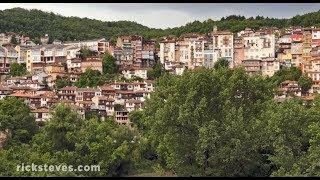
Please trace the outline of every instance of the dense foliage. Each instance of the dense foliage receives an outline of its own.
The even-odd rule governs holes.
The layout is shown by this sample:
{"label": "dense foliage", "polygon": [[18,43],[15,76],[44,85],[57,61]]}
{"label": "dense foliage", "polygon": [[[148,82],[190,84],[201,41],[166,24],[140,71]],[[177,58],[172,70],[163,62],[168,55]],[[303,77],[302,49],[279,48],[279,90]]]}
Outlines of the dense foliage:
{"label": "dense foliage", "polygon": [[14,62],[10,64],[10,70],[9,75],[13,77],[18,76],[26,75],[27,73],[26,65],[22,63],[20,64],[16,62]]}
{"label": "dense foliage", "polygon": [[140,35],[148,39],[153,38],[157,39],[164,36],[171,35],[179,36],[185,33],[193,32],[204,33],[210,33],[215,24],[220,30],[230,30],[233,32],[237,32],[246,28],[258,29],[262,27],[275,27],[282,28],[290,26],[302,26],[307,27],[320,25],[320,11],[296,16],[289,19],[284,19],[266,18],[261,16],[246,18],[242,16],[236,16],[234,15],[223,18],[219,21],[215,21],[211,19],[202,22],[198,21],[191,22],[183,26],[179,27],[163,29],[148,28],[148,27],[129,21],[106,22],[86,18],[70,17],[65,17],[52,13],[45,12],[38,10],[28,10],[20,8],[13,8],[0,11],[0,32],[14,32],[26,35],[32,37],[35,41],[39,42],[39,37],[49,33],[50,40],[58,39],[62,41],[79,40],[83,40],[104,37],[112,42],[115,42],[117,36],[133,34]]}
{"label": "dense foliage", "polygon": [[72,83],[69,79],[68,77],[63,77],[57,76],[54,87],[56,89],[60,89],[67,86],[71,86],[72,84]]}
{"label": "dense foliage", "polygon": [[103,85],[105,82],[104,78],[100,71],[96,70],[91,70],[93,69],[88,68],[84,73],[80,75],[78,79],[75,83],[75,86],[80,87],[95,87]]}
{"label": "dense foliage", "polygon": [[110,74],[108,75],[115,74],[118,72],[118,67],[116,63],[116,59],[110,54],[109,53],[105,53],[103,57],[103,73],[106,74]]}
{"label": "dense foliage", "polygon": [[[0,150],[0,175],[45,176],[120,176],[144,173],[159,173],[170,172],[179,176],[315,176],[320,175],[318,164],[320,150],[319,142],[320,97],[318,97],[308,106],[301,100],[296,98],[279,103],[273,100],[276,81],[291,79],[296,80],[305,78],[293,69],[280,73],[272,79],[259,76],[248,76],[242,67],[232,70],[218,65],[216,69],[210,69],[200,68],[192,71],[188,70],[182,75],[178,76],[165,73],[156,79],[156,90],[147,101],[144,110],[137,110],[130,113],[130,118],[133,123],[133,129],[116,124],[113,119],[108,118],[104,121],[97,120],[98,115],[93,112],[86,115],[86,119],[82,118],[68,106],[64,105],[57,106],[51,120],[39,130],[34,126],[34,118],[29,115],[30,111],[24,103],[14,98],[8,98],[0,101],[0,113],[1,131],[9,130],[11,135],[3,150]],[[21,163],[83,165],[99,164],[102,170],[98,172],[25,172],[16,171],[16,165]],[[124,107],[117,105],[116,110]],[[88,70],[88,74],[93,73]]]}
{"label": "dense foliage", "polygon": [[[139,140],[138,134],[134,131],[129,130],[127,126],[118,126],[111,118],[104,121],[96,119],[83,119],[67,105],[60,105],[56,107],[52,119],[33,137],[31,142],[19,145],[6,146],[4,150],[0,150],[1,170],[0,175],[4,176],[95,176],[115,176],[124,175],[134,168],[133,163],[138,163],[140,157],[138,144],[142,146],[143,142]],[[32,163],[39,164],[73,165],[74,168],[80,165],[100,165],[100,171],[81,172],[47,171],[36,171],[32,172],[24,171],[16,171],[16,166],[23,163],[31,165]]]}
{"label": "dense foliage", "polygon": [[320,116],[319,109],[319,100],[315,100],[314,106],[306,107],[301,100],[295,99],[279,104],[273,100],[273,94],[274,84],[267,79],[260,76],[249,76],[240,68],[233,71],[225,68],[218,68],[217,70],[207,69],[199,69],[195,72],[187,71],[183,76],[173,76],[168,74],[157,80],[156,91],[148,101],[146,107],[143,111],[135,111],[130,116],[135,125],[148,140],[153,149],[148,153],[155,153],[155,163],[166,171],[173,171],[179,176],[276,176],[315,175],[319,173],[316,167],[316,163],[319,141],[315,140]]}
{"label": "dense foliage", "polygon": [[276,85],[281,85],[279,84],[286,80],[297,81],[298,81],[301,76],[302,76],[302,72],[301,72],[300,68],[296,67],[292,67],[288,68],[284,68],[279,70],[280,71],[275,72],[275,74],[270,78],[270,82],[274,83]]}
{"label": "dense foliage", "polygon": [[224,58],[219,58],[221,59],[218,59],[216,63],[214,65],[214,69],[224,68],[228,68],[229,66],[229,61],[228,60]]}
{"label": "dense foliage", "polygon": [[158,78],[166,73],[166,71],[162,64],[159,62],[155,64],[154,64],[152,68],[147,71],[147,72],[148,79],[154,80],[154,79]]}
{"label": "dense foliage", "polygon": [[30,115],[30,111],[27,105],[23,102],[13,97],[8,97],[4,100],[0,100],[0,132],[6,132],[4,133],[8,136],[8,140],[7,143],[12,144],[16,144],[25,143],[29,141],[36,132],[37,130],[34,117]]}
{"label": "dense foliage", "polygon": [[92,51],[89,49],[85,47],[86,48],[81,48],[80,51],[79,57],[83,60],[89,57],[96,56],[98,53],[94,51]]}

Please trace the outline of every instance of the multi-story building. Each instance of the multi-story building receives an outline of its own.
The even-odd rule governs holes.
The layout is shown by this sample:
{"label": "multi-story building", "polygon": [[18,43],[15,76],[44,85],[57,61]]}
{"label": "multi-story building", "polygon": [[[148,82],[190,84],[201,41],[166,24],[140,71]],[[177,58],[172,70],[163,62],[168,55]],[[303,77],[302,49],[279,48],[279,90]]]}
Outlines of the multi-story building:
{"label": "multi-story building", "polygon": [[82,60],[79,58],[72,58],[74,59],[69,59],[65,62],[67,62],[67,66],[68,72],[82,72],[81,68]]}
{"label": "multi-story building", "polygon": [[244,44],[244,58],[247,59],[260,59],[269,57],[274,59],[275,55],[275,35],[273,34],[268,34],[261,32],[255,32],[257,33],[253,33],[246,35],[248,36],[243,36]]}
{"label": "multi-story building", "polygon": [[242,37],[239,37],[234,39],[234,52],[233,57],[234,55],[233,60],[234,58],[233,62],[233,64],[234,62],[233,67],[237,67],[241,65],[242,64],[242,60],[246,59],[244,57],[244,42]]}
{"label": "multi-story building", "polygon": [[166,62],[175,62],[176,60],[175,56],[176,46],[176,41],[173,39],[165,39],[165,40],[160,42],[160,50],[159,55],[160,53],[160,61],[163,65]]}
{"label": "multi-story building", "polygon": [[119,124],[130,126],[131,124],[131,123],[129,119],[129,112],[125,110],[120,110],[122,111],[116,111],[115,114],[116,122]]}
{"label": "multi-story building", "polygon": [[303,62],[307,62],[311,60],[312,41],[312,29],[304,29],[303,32],[302,44],[303,48],[303,52],[302,56],[303,58]]}
{"label": "multi-story building", "polygon": [[312,28],[312,47],[315,47],[320,46],[320,29],[318,28]]}
{"label": "multi-story building", "polygon": [[85,73],[86,69],[90,69],[99,71],[101,74],[103,70],[102,67],[102,59],[99,57],[91,57],[86,59],[81,62],[81,69],[83,73],[84,71]]}
{"label": "multi-story building", "polygon": [[211,68],[215,65],[214,64],[213,60],[217,58],[218,57],[213,57],[217,55],[218,54],[215,54],[213,50],[213,46],[212,41],[207,41],[205,42],[204,43],[204,52],[203,50],[204,56],[204,61],[203,66],[207,68]]}
{"label": "multi-story building", "polygon": [[295,66],[297,65],[295,61],[292,60],[292,55],[291,48],[292,40],[290,35],[284,34],[286,35],[284,35],[278,39],[277,45],[276,56],[279,61],[285,66],[288,67]]}
{"label": "multi-story building", "polygon": [[71,59],[78,58],[80,54],[80,49],[82,48],[78,47],[72,45],[70,46],[65,46],[64,50],[65,50],[66,59]]}
{"label": "multi-story building", "polygon": [[147,70],[146,68],[142,68],[130,67],[132,68],[127,68],[123,70],[122,69],[122,73],[126,79],[130,79],[135,76],[138,77],[142,78],[143,79],[147,79]]}
{"label": "multi-story building", "polygon": [[302,65],[303,60],[302,56],[303,52],[303,42],[302,44],[303,35],[302,31],[299,29],[295,30],[293,30],[291,37],[291,48],[292,60],[292,64],[293,64],[298,67],[301,67]]}
{"label": "multi-story building", "polygon": [[42,47],[40,46],[33,46],[27,50],[27,54],[26,63],[27,71],[31,72],[34,71],[38,71],[43,70],[45,64],[46,63],[42,61],[43,59],[41,57],[42,53]]}
{"label": "multi-story building", "polygon": [[312,79],[315,84],[320,84],[320,58],[318,57],[314,57],[316,58],[313,58],[309,61],[308,62],[304,62],[304,72],[308,77]]}
{"label": "multi-story building", "polygon": [[100,52],[98,53],[103,53],[105,52],[107,48],[107,44],[105,40],[105,38],[99,38],[101,39],[96,39],[84,41],[69,41],[64,43],[63,45],[68,46],[73,46],[79,48],[87,48],[93,51]]}
{"label": "multi-story building", "polygon": [[131,99],[129,101],[128,99],[125,103],[125,108],[126,108],[128,112],[130,112],[134,110],[139,110],[143,108],[143,102],[139,100]]}
{"label": "multi-story building", "polygon": [[245,59],[242,61],[242,65],[245,69],[245,70],[249,75],[258,74],[265,76],[273,76],[276,71],[280,70],[280,63],[274,58],[265,58],[261,59]]}
{"label": "multi-story building", "polygon": [[57,93],[59,99],[62,100],[70,100],[74,102],[75,102],[76,96],[76,92],[77,88],[75,87],[69,86],[65,86],[67,87],[62,88],[58,91],[58,95]]}
{"label": "multi-story building", "polygon": [[213,64],[214,63],[220,58],[224,58],[230,62],[230,66],[234,65],[233,64],[233,60],[234,52],[233,47],[234,49],[233,42],[233,33],[232,33],[229,31],[218,31],[216,26],[215,28],[214,26],[212,34],[213,38],[213,48],[215,53],[217,54],[216,59],[213,60]]}
{"label": "multi-story building", "polygon": [[112,116],[114,113],[114,101],[116,101],[112,98],[109,98],[103,95],[100,96],[94,96],[92,99],[92,101],[94,104],[95,105],[90,108],[93,109],[98,110],[99,114],[102,116]]}
{"label": "multi-story building", "polygon": [[5,74],[9,72],[10,68],[10,64],[14,62],[18,62],[18,52],[12,46],[8,45],[4,47],[2,46],[0,46],[0,74]]}
{"label": "multi-story building", "polygon": [[76,88],[75,92],[76,94],[75,102],[76,100],[76,102],[83,101],[92,101],[92,98],[95,96],[101,96],[101,92],[100,89],[90,88]]}
{"label": "multi-story building", "polygon": [[[195,35],[191,35],[191,36],[187,38],[187,40],[189,43],[190,60],[188,63],[188,68],[190,69],[194,69],[194,68],[203,66],[204,62],[204,50],[205,38],[201,36]],[[210,54],[208,51],[207,52],[207,54]]]}
{"label": "multi-story building", "polygon": [[1,33],[0,36],[0,45],[7,44],[9,44],[11,42],[12,36],[10,35],[6,35],[8,34]]}

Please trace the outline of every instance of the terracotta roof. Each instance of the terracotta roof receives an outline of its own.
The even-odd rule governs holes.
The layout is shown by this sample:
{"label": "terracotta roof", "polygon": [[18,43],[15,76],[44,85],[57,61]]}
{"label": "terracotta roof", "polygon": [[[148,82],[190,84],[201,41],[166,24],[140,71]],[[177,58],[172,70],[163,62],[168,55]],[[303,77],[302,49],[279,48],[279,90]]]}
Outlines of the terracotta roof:
{"label": "terracotta roof", "polygon": [[53,110],[50,109],[45,107],[41,107],[43,108],[40,108],[36,109],[30,111],[33,113],[51,113]]}
{"label": "terracotta roof", "polygon": [[16,92],[14,93],[9,95],[9,96],[16,97],[24,97],[31,98],[35,97],[35,99],[38,95],[28,93]]}
{"label": "terracotta roof", "polygon": [[233,33],[229,31],[217,31],[212,33],[214,35],[232,35]]}
{"label": "terracotta roof", "polygon": [[71,100],[68,100],[64,99],[62,100],[58,100],[57,103],[70,103],[68,104],[72,103],[70,104],[75,103]]}
{"label": "terracotta roof", "polygon": [[131,83],[123,82],[116,82],[112,83],[112,85],[129,85]]}
{"label": "terracotta roof", "polygon": [[136,90],[138,91],[134,91],[134,93],[149,93],[147,91],[141,90]]}
{"label": "terracotta roof", "polygon": [[72,58],[74,59],[70,59],[72,63],[81,63],[81,59],[79,58]]}
{"label": "terracotta roof", "polygon": [[52,97],[56,96],[56,93],[52,91],[45,91],[42,93],[38,95],[41,97]]}
{"label": "terracotta roof", "polygon": [[135,85],[144,85],[146,83],[142,82],[133,82],[130,84]]}
{"label": "terracotta roof", "polygon": [[133,94],[136,92],[130,91],[120,90],[116,90],[116,93],[119,94]]}
{"label": "terracotta roof", "polygon": [[135,103],[133,104],[144,103],[142,101],[134,99],[130,99],[125,102],[127,103]]}
{"label": "terracotta roof", "polygon": [[81,104],[95,104],[91,101],[79,101],[76,103]]}
{"label": "terracotta roof", "polygon": [[59,90],[68,91],[73,91],[77,90],[77,87],[71,86],[67,86],[62,88]]}
{"label": "terracotta roof", "polygon": [[0,86],[0,91],[8,91],[13,90],[11,88],[4,86]]}
{"label": "terracotta roof", "polygon": [[155,80],[145,80],[146,83],[153,83],[151,84],[155,83]]}
{"label": "terracotta roof", "polygon": [[76,105],[70,104],[70,106],[72,109],[81,110],[85,110],[85,108],[81,107]]}
{"label": "terracotta roof", "polygon": [[77,88],[77,91],[83,91],[90,92],[94,92],[99,91],[99,89],[91,88]]}
{"label": "terracotta roof", "polygon": [[98,100],[105,100],[110,102],[114,102],[115,100],[113,98],[109,98],[105,96],[101,95],[103,96],[97,96]]}
{"label": "terracotta roof", "polygon": [[101,87],[101,90],[109,91],[108,90],[110,91],[114,91],[115,89],[110,85],[105,85]]}

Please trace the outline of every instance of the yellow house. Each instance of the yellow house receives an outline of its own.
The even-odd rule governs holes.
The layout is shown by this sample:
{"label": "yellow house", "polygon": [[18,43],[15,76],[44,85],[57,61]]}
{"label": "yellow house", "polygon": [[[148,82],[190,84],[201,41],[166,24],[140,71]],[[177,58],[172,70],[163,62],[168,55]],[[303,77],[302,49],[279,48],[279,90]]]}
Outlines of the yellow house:
{"label": "yellow house", "polygon": [[27,50],[26,55],[26,63],[27,71],[31,72],[38,69],[42,69],[43,68],[43,64],[41,60],[41,47],[39,46],[35,47],[31,47],[31,48]]}
{"label": "yellow house", "polygon": [[288,54],[284,54],[282,57],[283,60],[291,60],[292,58],[292,54],[290,53],[286,53]]}
{"label": "yellow house", "polygon": [[30,49],[28,51],[27,49],[26,58],[26,67],[28,72],[31,72],[33,68],[32,67],[33,61],[32,57],[32,53]]}

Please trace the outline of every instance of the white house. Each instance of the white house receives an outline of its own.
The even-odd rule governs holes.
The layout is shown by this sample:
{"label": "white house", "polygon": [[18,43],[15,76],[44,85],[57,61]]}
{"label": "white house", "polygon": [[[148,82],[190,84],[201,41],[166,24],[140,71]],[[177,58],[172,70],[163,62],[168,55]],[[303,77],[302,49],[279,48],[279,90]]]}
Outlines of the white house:
{"label": "white house", "polygon": [[126,69],[122,71],[122,73],[126,79],[130,79],[134,76],[139,77],[143,79],[147,79],[147,69],[143,68],[128,68],[130,69]]}

